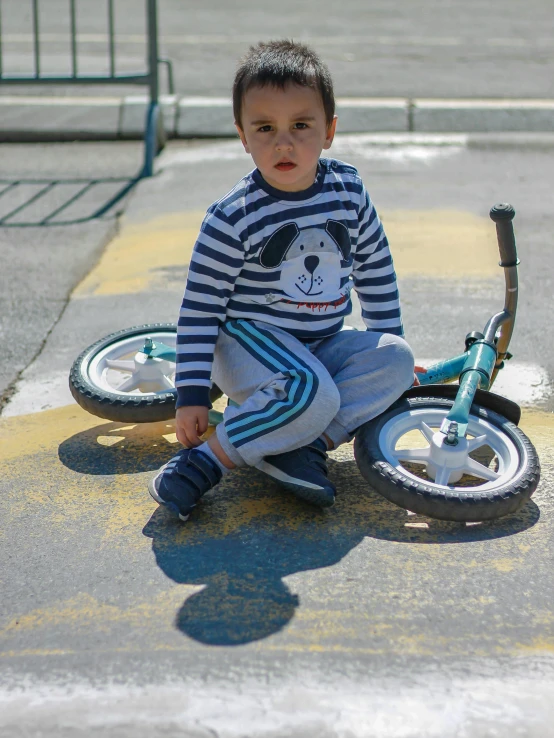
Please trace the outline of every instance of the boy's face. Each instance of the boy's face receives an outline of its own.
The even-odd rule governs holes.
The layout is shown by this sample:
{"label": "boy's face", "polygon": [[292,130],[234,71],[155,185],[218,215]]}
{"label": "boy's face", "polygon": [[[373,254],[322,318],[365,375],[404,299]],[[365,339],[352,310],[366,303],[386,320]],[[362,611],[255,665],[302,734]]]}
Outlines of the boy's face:
{"label": "boy's face", "polygon": [[320,94],[316,90],[291,83],[282,89],[273,86],[253,87],[244,96],[242,108],[242,126],[236,125],[246,152],[250,154],[266,182],[277,189],[293,192],[306,189],[313,184],[321,151],[330,147],[335,133],[336,119],[328,127]]}

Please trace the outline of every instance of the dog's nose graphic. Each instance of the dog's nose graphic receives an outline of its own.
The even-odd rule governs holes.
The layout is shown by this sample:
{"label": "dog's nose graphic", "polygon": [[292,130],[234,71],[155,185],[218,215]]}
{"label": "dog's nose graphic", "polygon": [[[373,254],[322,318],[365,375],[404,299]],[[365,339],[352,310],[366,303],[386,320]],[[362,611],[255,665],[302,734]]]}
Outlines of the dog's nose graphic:
{"label": "dog's nose graphic", "polygon": [[312,276],[319,263],[319,257],[314,255],[310,255],[305,258],[304,264],[306,269]]}

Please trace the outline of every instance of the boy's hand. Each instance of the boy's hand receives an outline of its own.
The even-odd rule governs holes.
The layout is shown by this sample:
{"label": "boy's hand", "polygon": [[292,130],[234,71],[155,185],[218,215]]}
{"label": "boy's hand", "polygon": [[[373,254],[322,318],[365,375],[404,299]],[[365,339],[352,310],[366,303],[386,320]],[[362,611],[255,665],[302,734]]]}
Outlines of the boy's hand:
{"label": "boy's hand", "polygon": [[423,374],[427,373],[427,370],[423,367],[419,366],[415,366],[414,369],[415,374],[414,375],[414,381],[413,386],[417,386],[421,384],[417,376],[417,373],[423,373]]}
{"label": "boy's hand", "polygon": [[203,441],[198,437],[207,431],[208,425],[208,408],[204,406],[182,406],[176,410],[176,432],[177,438],[182,445],[188,448],[199,446]]}

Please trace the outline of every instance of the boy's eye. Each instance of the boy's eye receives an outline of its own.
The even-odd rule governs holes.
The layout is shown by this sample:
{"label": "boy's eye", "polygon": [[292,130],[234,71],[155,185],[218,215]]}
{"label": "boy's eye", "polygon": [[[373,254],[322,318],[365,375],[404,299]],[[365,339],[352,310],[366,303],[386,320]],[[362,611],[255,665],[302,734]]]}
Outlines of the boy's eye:
{"label": "boy's eye", "polygon": [[300,129],[305,129],[308,127],[306,123],[302,122],[298,122],[295,124],[295,128]]}
{"label": "boy's eye", "polygon": [[271,126],[269,125],[265,125],[258,128],[259,133],[260,132],[268,132],[271,130]]}

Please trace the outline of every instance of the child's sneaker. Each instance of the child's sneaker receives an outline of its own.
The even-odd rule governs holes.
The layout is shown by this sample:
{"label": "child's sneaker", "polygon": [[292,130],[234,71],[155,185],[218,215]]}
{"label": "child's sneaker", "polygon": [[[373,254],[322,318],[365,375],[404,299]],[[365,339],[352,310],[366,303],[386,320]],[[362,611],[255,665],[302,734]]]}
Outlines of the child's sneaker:
{"label": "child's sneaker", "polygon": [[308,445],[292,451],[277,455],[267,456],[256,467],[271,477],[300,498],[308,502],[321,507],[328,507],[334,504],[336,488],[328,479],[326,446],[323,440],[319,438]]}
{"label": "child's sneaker", "polygon": [[177,514],[182,521],[186,521],[202,495],[217,484],[223,476],[220,468],[204,453],[195,449],[188,449],[184,448],[166,464],[160,468],[156,475],[149,483],[149,492],[155,500]]}

